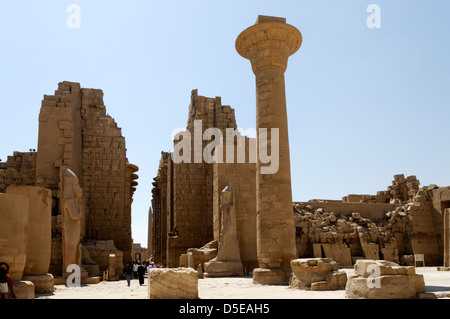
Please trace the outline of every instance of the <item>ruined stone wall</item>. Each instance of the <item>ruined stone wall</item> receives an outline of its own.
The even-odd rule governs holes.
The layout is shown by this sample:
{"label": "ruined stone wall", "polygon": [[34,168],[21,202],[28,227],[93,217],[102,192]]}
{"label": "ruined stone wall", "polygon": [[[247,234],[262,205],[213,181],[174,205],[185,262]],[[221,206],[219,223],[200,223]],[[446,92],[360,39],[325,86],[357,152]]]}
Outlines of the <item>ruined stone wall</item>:
{"label": "ruined stone wall", "polygon": [[351,194],[346,196],[342,198],[342,202],[347,203],[390,203],[392,204],[406,202],[412,202],[414,197],[417,193],[419,189],[420,181],[414,176],[409,176],[405,178],[404,174],[399,174],[394,176],[394,179],[391,186],[388,186],[387,190],[377,192],[377,195],[369,195]]}
{"label": "ruined stone wall", "polygon": [[[419,189],[419,183],[415,176],[405,179],[399,175],[395,175],[393,183],[394,189],[389,190],[391,197],[382,203],[365,195],[352,195],[344,197],[348,202],[316,200],[304,203],[294,203],[294,211],[297,233],[297,251],[300,257],[330,257],[334,259],[340,264],[346,266],[353,265],[356,258],[383,259],[409,265],[413,264],[413,254],[425,254],[426,265],[441,265],[443,258],[443,253],[440,248],[442,239],[436,229],[442,228],[442,222],[433,217],[435,207],[440,200],[432,200],[433,192],[428,191],[426,187]],[[437,189],[433,188],[435,197],[442,197],[437,194]],[[358,200],[356,196],[365,196]]]}
{"label": "ruined stone wall", "polygon": [[7,162],[0,162],[0,193],[4,193],[7,187],[12,185],[19,186],[31,186],[36,184],[36,152],[14,152],[12,157],[8,155]]}
{"label": "ruined stone wall", "polygon": [[298,202],[301,204],[310,206],[313,208],[322,208],[330,212],[334,212],[337,214],[351,215],[351,213],[356,212],[361,212],[365,217],[377,220],[383,219],[386,213],[394,208],[399,204],[381,203],[353,202],[346,202],[327,200],[311,200],[307,202]]}
{"label": "ruined stone wall", "polygon": [[52,217],[52,243],[51,272],[58,276],[61,272],[62,260],[61,237],[61,225],[59,173],[61,168],[68,168],[78,176],[84,194],[85,208],[81,223],[81,235],[82,241],[87,239],[114,240],[118,248],[124,252],[124,262],[131,260],[132,245],[131,230],[131,209],[132,197],[137,185],[137,166],[129,164],[126,158],[125,140],[115,122],[106,112],[103,102],[103,91],[94,89],[82,89],[78,83],[64,81],[59,83],[54,95],[44,95],[39,116],[38,152],[23,153],[15,152],[13,156],[9,156],[7,163],[0,163],[0,193],[10,185],[27,185],[45,187],[52,191],[53,204]]}
{"label": "ruined stone wall", "polygon": [[[194,158],[194,130],[195,120],[202,120],[201,133],[210,128],[219,128],[225,136],[225,128],[237,128],[234,111],[230,106],[222,105],[220,97],[210,98],[199,96],[197,90],[192,90],[187,129],[192,136],[191,153],[191,163],[172,163],[168,164],[167,181],[159,180],[157,186],[161,192],[154,204],[159,204],[162,200],[161,209],[153,207],[154,228],[162,227],[158,223],[167,216],[167,228],[168,238],[166,256],[161,263],[170,267],[177,267],[179,263],[179,257],[186,252],[188,248],[201,247],[213,239],[213,170],[212,165],[203,161],[195,163]],[[155,230],[154,239],[155,250],[159,249],[163,239],[158,237],[159,230]],[[202,148],[200,152],[212,141],[201,141]],[[157,257],[162,256],[160,252],[155,252]]]}
{"label": "ruined stone wall", "polygon": [[126,155],[125,140],[121,133],[121,129],[117,125],[113,118],[106,114],[106,109],[103,103],[103,91],[94,89],[82,89],[83,148],[83,166],[82,185],[84,193],[86,217],[86,239],[106,240],[113,239],[118,249],[122,250],[124,254],[124,262],[126,263],[132,260],[131,217],[124,213],[128,210],[125,204],[126,192],[130,191],[126,188],[126,168],[127,162]]}

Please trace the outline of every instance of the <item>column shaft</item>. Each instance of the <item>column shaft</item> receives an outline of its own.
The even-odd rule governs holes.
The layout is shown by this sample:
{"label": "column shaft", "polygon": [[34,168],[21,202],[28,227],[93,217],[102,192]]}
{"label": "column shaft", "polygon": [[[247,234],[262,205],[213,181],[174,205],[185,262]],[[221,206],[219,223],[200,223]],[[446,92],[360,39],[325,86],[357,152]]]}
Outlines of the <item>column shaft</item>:
{"label": "column shaft", "polygon": [[[261,174],[261,166],[275,165],[272,163],[263,165],[258,159],[257,168],[257,224],[258,238],[257,242],[259,267],[264,268],[289,268],[291,260],[296,258],[295,231],[293,217],[289,147],[288,129],[286,103],[284,74],[284,70],[277,66],[266,66],[256,71],[256,94],[257,98],[256,121],[258,136],[260,142],[259,128],[268,128],[267,153],[274,152],[274,148],[278,147],[279,158],[271,160],[278,160],[278,171],[274,174]],[[276,144],[272,144],[270,129],[279,129],[279,139]]]}

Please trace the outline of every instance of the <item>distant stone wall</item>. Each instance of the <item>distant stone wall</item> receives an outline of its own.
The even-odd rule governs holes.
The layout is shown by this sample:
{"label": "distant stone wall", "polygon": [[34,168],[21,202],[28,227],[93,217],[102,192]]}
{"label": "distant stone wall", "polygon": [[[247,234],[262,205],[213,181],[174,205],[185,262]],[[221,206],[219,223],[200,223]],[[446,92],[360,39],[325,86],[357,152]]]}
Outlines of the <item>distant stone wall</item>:
{"label": "distant stone wall", "polygon": [[373,219],[378,220],[383,219],[386,213],[391,210],[395,209],[399,204],[379,203],[371,203],[349,202],[332,201],[322,200],[312,200],[307,202],[296,202],[296,203],[310,206],[313,208],[322,208],[330,212],[334,212],[337,214],[351,215],[354,212],[359,212],[362,216]]}
{"label": "distant stone wall", "polygon": [[300,257],[331,257],[343,265],[348,266],[354,264],[356,258],[382,259],[410,265],[414,254],[425,254],[426,265],[441,265],[443,260],[442,212],[445,207],[450,204],[450,191],[446,188],[440,188],[434,185],[430,187],[417,188],[419,183],[415,176],[405,179],[400,175],[396,175],[392,185],[401,185],[390,190],[392,197],[388,197],[383,200],[391,203],[382,203],[368,195],[351,195],[344,197],[347,202],[320,200],[313,200],[301,203],[294,203],[294,218],[297,230],[297,250]]}
{"label": "distant stone wall", "polygon": [[[153,211],[153,243],[154,247],[152,253],[160,263],[169,267],[177,267],[179,263],[179,257],[189,249],[201,247],[213,239],[213,165],[205,162],[194,163],[194,145],[192,145],[192,155],[191,162],[175,164],[169,159],[170,163],[162,161],[154,185]],[[194,120],[202,120],[201,134],[208,128],[219,128],[225,137],[225,128],[237,128],[235,118],[234,109],[227,105],[222,105],[220,97],[210,98],[199,96],[197,90],[192,90],[187,129],[194,139]],[[206,145],[212,141],[202,141],[202,151]],[[167,245],[163,243],[167,233]],[[161,165],[167,165],[166,169]]]}
{"label": "distant stone wall", "polygon": [[7,156],[7,162],[0,162],[0,193],[4,193],[7,187],[12,185],[17,186],[31,186],[36,184],[36,152],[14,152],[12,156]]}

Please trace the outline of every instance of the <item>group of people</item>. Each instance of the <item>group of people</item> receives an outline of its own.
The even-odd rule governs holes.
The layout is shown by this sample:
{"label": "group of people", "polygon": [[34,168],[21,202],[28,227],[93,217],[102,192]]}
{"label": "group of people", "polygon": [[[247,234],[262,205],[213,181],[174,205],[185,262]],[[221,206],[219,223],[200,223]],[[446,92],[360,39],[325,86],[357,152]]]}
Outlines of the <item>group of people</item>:
{"label": "group of people", "polygon": [[1,299],[8,299],[8,296],[9,288],[11,289],[12,297],[12,298],[16,299],[14,287],[14,283],[9,273],[9,265],[5,262],[1,262],[0,265],[0,291]]}
{"label": "group of people", "polygon": [[[142,286],[144,283],[144,275],[149,269],[154,268],[159,268],[153,261],[144,263],[136,261],[128,264],[124,269],[122,277],[126,277],[126,279],[129,287],[132,279],[139,279],[139,284]],[[9,271],[9,265],[5,262],[0,262],[0,299],[8,299],[8,293],[11,288],[12,298],[16,298],[15,293],[13,280],[11,278]]]}
{"label": "group of people", "polygon": [[130,286],[131,280],[132,279],[139,279],[139,284],[142,286],[144,283],[144,278],[145,272],[152,268],[158,268],[153,261],[149,262],[144,262],[144,263],[136,261],[132,263],[130,263],[124,268],[122,276],[126,278],[128,286]]}

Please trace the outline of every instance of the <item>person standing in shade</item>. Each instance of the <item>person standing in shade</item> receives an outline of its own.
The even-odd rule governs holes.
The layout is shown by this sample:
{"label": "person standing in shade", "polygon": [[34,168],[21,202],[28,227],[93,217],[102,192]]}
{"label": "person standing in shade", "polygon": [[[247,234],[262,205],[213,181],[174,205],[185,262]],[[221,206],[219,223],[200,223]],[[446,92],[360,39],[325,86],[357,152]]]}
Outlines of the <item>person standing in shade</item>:
{"label": "person standing in shade", "polygon": [[139,266],[137,262],[135,261],[133,265],[133,279],[137,279],[138,277],[138,266]]}
{"label": "person standing in shade", "polygon": [[123,272],[122,277],[126,277],[127,282],[128,286],[130,286],[131,276],[131,275],[133,271],[132,266],[129,264],[124,268]]}
{"label": "person standing in shade", "polygon": [[141,262],[138,267],[137,273],[138,273],[140,287],[141,286],[144,284],[144,280],[145,268]]}

